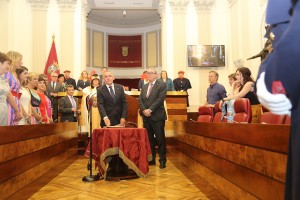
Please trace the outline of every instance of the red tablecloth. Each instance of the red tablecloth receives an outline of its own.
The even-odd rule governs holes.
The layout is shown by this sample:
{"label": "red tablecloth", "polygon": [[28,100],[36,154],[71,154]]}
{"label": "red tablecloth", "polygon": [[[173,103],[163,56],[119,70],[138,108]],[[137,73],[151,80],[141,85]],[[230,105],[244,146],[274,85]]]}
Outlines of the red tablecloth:
{"label": "red tablecloth", "polygon": [[[128,167],[135,171],[139,177],[144,177],[148,176],[149,168],[148,161],[152,160],[152,155],[147,133],[146,129],[142,128],[102,128],[100,129],[95,129],[93,132],[93,140],[92,147],[93,157],[99,170],[100,176],[106,177],[106,172],[108,165],[106,161],[106,157],[114,155],[118,155]],[[90,153],[90,145],[88,145],[85,155],[89,157]]]}

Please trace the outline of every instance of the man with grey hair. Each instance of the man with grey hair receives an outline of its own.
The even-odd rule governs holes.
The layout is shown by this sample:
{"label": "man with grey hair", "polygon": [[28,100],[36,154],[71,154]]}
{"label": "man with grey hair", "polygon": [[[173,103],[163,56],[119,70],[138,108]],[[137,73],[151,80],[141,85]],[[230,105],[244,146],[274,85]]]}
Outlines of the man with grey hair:
{"label": "man with grey hair", "polygon": [[216,71],[210,71],[209,74],[209,81],[210,85],[207,90],[207,100],[205,104],[206,105],[214,107],[214,104],[222,99],[227,97],[225,87],[222,85],[218,83],[218,79],[219,75]]}
{"label": "man with grey hair", "polygon": [[160,166],[161,169],[166,168],[166,149],[165,132],[164,127],[165,129],[165,121],[167,118],[164,103],[166,97],[167,89],[166,84],[162,81],[157,80],[158,76],[156,69],[151,67],[147,70],[147,74],[149,82],[142,87],[141,92],[139,97],[140,111],[142,114],[144,129],[145,127],[147,131],[152,153],[152,161],[149,162],[149,165],[155,165],[155,158],[156,156],[155,145],[157,141]]}

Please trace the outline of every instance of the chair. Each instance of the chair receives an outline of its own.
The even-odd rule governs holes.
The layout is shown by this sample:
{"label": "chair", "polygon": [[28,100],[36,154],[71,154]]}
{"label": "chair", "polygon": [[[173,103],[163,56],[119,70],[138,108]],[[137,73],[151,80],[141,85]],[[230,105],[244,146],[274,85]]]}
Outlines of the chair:
{"label": "chair", "polygon": [[197,122],[212,122],[213,120],[213,113],[214,115],[213,109],[212,107],[202,106],[200,106],[198,110],[199,114],[198,119],[197,117]]}
{"label": "chair", "polygon": [[228,121],[223,117],[222,119],[222,111],[219,107],[221,101],[217,102],[216,103],[214,109],[215,114],[213,120],[213,122],[224,122]]}
{"label": "chair", "polygon": [[237,122],[242,122],[251,123],[252,118],[252,114],[251,107],[249,99],[245,98],[239,98],[241,99],[236,99],[234,103],[234,107],[235,113],[233,120]]}
{"label": "chair", "polygon": [[284,123],[286,116],[284,115],[277,115],[272,113],[264,107],[262,107],[263,114],[262,112],[260,119],[260,123],[273,124],[284,124]]}

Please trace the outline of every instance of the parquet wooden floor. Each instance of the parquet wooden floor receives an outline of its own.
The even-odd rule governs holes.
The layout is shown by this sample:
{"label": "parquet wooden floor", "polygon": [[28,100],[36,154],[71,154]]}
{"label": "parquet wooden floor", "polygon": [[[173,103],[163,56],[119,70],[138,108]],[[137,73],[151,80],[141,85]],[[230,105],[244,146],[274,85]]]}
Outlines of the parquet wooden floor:
{"label": "parquet wooden floor", "polygon": [[127,180],[123,180],[118,182],[100,180],[92,183],[83,182],[82,177],[89,175],[89,171],[87,171],[86,166],[89,160],[85,157],[81,156],[70,161],[72,164],[62,164],[54,170],[49,171],[45,176],[38,179],[19,192],[9,198],[12,200],[16,199],[47,200],[69,200],[86,199],[91,200],[95,199],[108,200],[122,199],[139,200],[147,199],[151,200],[155,199],[160,200],[197,200],[204,200],[208,199],[213,200],[222,200],[226,198],[218,192],[211,186],[201,179],[197,174],[190,170],[178,160],[174,150],[172,150],[172,154],[168,152],[168,157],[167,168],[163,169],[159,169],[159,165],[154,166],[150,166],[150,174],[148,178],[140,178]]}
{"label": "parquet wooden floor", "polygon": [[48,200],[57,199],[64,199],[68,200],[79,199],[87,199],[91,200],[96,199],[130,199],[134,200],[149,199],[189,199],[193,200],[197,199],[206,200],[206,196],[168,160],[166,169],[159,169],[158,165],[154,166],[150,166],[150,174],[148,178],[141,178],[128,180],[124,180],[117,182],[100,180],[92,183],[88,183],[81,181],[83,176],[88,175],[88,171],[86,169],[86,165],[88,160],[84,158],[80,158],[71,165],[29,198],[33,200],[38,199]]}

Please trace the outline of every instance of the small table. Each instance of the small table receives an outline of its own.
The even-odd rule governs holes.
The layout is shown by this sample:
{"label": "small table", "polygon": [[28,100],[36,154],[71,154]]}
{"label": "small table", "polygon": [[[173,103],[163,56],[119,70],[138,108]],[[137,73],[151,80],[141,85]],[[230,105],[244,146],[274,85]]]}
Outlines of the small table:
{"label": "small table", "polygon": [[[93,158],[96,162],[96,166],[98,167],[100,177],[106,178],[106,173],[108,168],[108,164],[106,158],[110,156],[117,155],[121,158],[126,165],[131,169],[140,177],[147,177],[149,170],[148,161],[152,161],[152,155],[148,137],[147,132],[145,128],[102,128],[98,129],[93,129],[93,143],[92,147],[93,153]],[[89,157],[90,153],[90,145],[88,145],[85,155]]]}

